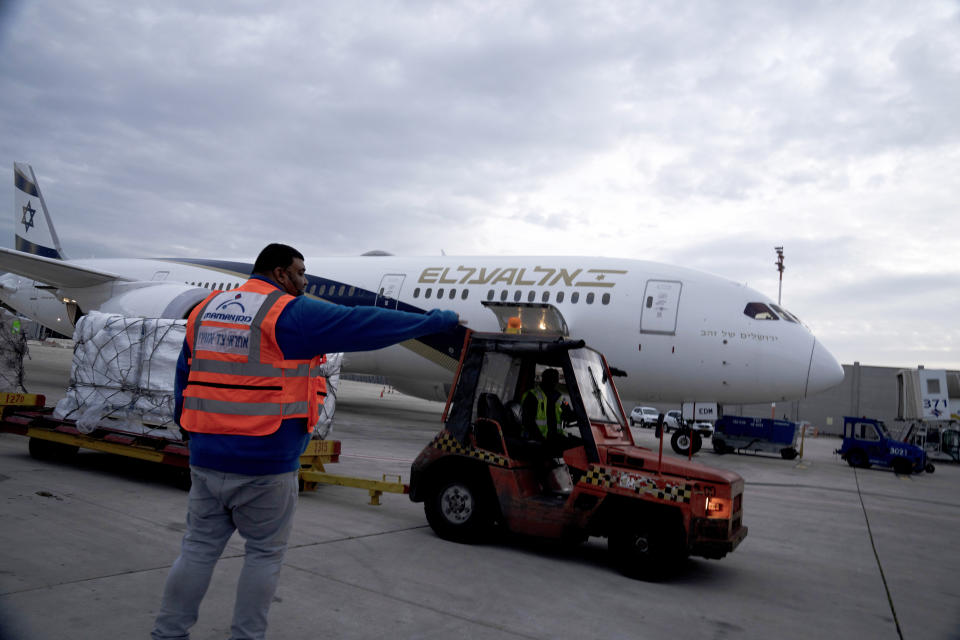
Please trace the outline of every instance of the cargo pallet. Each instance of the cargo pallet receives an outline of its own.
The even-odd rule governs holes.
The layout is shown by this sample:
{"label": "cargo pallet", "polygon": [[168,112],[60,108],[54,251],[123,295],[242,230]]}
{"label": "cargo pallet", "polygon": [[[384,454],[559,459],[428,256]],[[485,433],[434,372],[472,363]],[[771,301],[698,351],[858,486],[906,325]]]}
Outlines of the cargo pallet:
{"label": "cargo pallet", "polygon": [[[80,433],[74,421],[53,418],[53,407],[44,407],[45,396],[35,394],[6,393],[0,395],[0,432],[26,436],[29,440],[29,452],[34,458],[46,460],[62,460],[68,458],[80,449],[89,449],[181,468],[185,470],[189,468],[189,443],[170,440],[155,436],[133,434],[100,428],[90,433]],[[338,463],[342,444],[335,440],[311,440],[300,459],[300,488],[304,491],[314,491],[322,484],[360,488],[368,491],[371,505],[379,505],[383,493],[409,494],[409,486],[398,476],[393,480],[384,475],[381,480],[331,474],[326,472],[325,464]]]}

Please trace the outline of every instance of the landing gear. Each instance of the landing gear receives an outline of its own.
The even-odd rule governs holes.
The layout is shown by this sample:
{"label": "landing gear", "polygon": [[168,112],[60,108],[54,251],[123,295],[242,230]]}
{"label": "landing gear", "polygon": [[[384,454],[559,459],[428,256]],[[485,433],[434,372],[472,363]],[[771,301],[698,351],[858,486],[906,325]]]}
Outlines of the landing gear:
{"label": "landing gear", "polygon": [[675,432],[671,438],[671,448],[679,455],[688,455],[692,446],[692,453],[695,454],[702,448],[702,439],[699,433],[693,432],[686,428],[681,428]]}

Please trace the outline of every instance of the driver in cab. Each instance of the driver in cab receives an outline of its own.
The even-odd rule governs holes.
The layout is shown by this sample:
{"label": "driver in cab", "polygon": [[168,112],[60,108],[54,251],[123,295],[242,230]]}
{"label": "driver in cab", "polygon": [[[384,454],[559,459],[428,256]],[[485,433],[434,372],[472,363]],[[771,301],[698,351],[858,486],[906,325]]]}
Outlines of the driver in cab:
{"label": "driver in cab", "polygon": [[562,395],[558,387],[559,373],[556,369],[547,368],[541,374],[539,383],[525,392],[522,399],[523,434],[525,438],[545,443],[548,452],[552,455],[561,455],[564,450],[578,445],[575,440],[564,434],[561,428],[565,420],[573,420],[576,416],[567,402],[562,399]]}

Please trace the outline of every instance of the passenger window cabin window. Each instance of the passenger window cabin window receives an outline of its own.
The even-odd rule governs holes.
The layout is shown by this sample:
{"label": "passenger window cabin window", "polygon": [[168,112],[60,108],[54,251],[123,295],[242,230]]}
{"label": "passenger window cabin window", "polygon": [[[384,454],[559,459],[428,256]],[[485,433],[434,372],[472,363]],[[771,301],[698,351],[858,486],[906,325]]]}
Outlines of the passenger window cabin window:
{"label": "passenger window cabin window", "polygon": [[578,302],[579,298],[579,292],[574,291],[576,292],[572,292],[571,297],[571,302],[572,304],[576,304]]}
{"label": "passenger window cabin window", "polygon": [[448,297],[452,300],[455,298],[456,294],[456,289],[450,289]]}
{"label": "passenger window cabin window", "polygon": [[521,291],[517,290],[514,294],[514,302],[520,302],[522,295]]}
{"label": "passenger window cabin window", "polygon": [[318,294],[319,296],[323,296],[325,294],[326,290],[326,286],[325,284],[321,284],[318,289]]}
{"label": "passenger window cabin window", "polygon": [[589,304],[593,304],[595,296],[594,292],[589,292],[586,296],[586,303]]}
{"label": "passenger window cabin window", "polygon": [[461,294],[461,298],[462,300],[466,300],[468,298],[468,294],[469,290],[465,288],[465,289],[462,290]]}
{"label": "passenger window cabin window", "polygon": [[443,298],[444,293],[444,289],[442,288],[438,288],[437,293],[437,298],[439,299]]}
{"label": "passenger window cabin window", "polygon": [[550,296],[548,291],[543,291],[541,299],[543,303],[545,303],[549,302],[549,300]]}
{"label": "passenger window cabin window", "polygon": [[430,297],[431,299],[432,292],[432,288],[427,288],[425,291],[425,298],[429,299]]}
{"label": "passenger window cabin window", "polygon": [[564,293],[565,292],[561,291],[556,294],[556,302],[558,303],[562,303],[564,299]]}
{"label": "passenger window cabin window", "polygon": [[506,301],[507,299],[508,293],[505,289],[501,291],[500,298],[501,301]]}
{"label": "passenger window cabin window", "polygon": [[610,301],[610,294],[608,293],[604,293],[601,299],[602,304],[604,305],[608,305]]}
{"label": "passenger window cabin window", "polygon": [[487,300],[492,302],[495,296],[495,293],[493,289],[489,289],[487,293]]}
{"label": "passenger window cabin window", "polygon": [[743,313],[749,317],[758,320],[779,320],[779,318],[770,307],[763,303],[757,302],[748,302]]}
{"label": "passenger window cabin window", "polygon": [[338,290],[338,294],[336,294],[340,297],[343,297],[345,292],[346,286],[344,285],[340,285]]}
{"label": "passenger window cabin window", "polygon": [[351,286],[348,291],[347,295],[351,297],[355,295],[355,290],[357,289],[353,286]]}
{"label": "passenger window cabin window", "polygon": [[413,296],[414,298],[418,298],[420,294],[420,289],[421,288],[417,287],[414,289]]}
{"label": "passenger window cabin window", "polygon": [[527,301],[531,303],[535,301],[536,295],[535,291],[530,291],[529,293],[528,291],[528,296]]}

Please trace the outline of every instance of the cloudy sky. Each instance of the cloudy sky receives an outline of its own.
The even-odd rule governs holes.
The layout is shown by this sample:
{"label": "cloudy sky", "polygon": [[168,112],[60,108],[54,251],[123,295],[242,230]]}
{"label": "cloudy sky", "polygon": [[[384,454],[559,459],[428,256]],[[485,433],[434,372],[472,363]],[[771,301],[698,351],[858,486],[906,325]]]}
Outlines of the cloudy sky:
{"label": "cloudy sky", "polygon": [[[775,245],[785,247],[784,301],[844,363],[960,368],[960,3],[953,1],[616,2],[242,1],[223,3],[68,0],[0,1],[0,161],[9,178],[0,180],[0,201],[13,207],[12,162],[32,163],[70,257],[173,256],[252,258],[267,239],[291,243],[308,255],[357,255],[374,248],[407,255],[565,254],[627,257],[682,264],[746,283],[776,299]],[[0,234],[12,246],[13,216],[0,219]]]}

